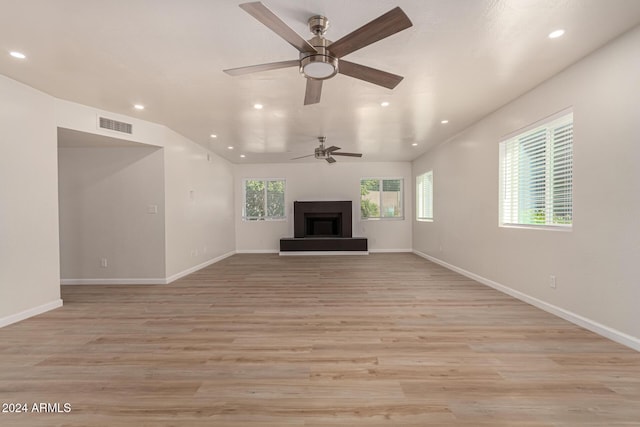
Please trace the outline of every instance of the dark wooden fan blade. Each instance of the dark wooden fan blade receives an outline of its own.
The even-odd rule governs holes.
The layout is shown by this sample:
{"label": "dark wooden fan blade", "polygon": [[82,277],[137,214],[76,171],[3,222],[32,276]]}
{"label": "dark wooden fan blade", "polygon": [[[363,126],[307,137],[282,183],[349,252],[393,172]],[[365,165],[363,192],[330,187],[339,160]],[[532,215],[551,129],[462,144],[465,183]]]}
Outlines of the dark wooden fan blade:
{"label": "dark wooden fan blade", "polygon": [[362,155],[361,153],[357,153],[339,152],[332,152],[331,155],[336,156],[343,156],[358,157],[362,157]]}
{"label": "dark wooden fan blade", "polygon": [[299,60],[291,60],[287,61],[284,61],[262,64],[255,65],[222,70],[226,73],[233,76],[243,75],[258,72],[290,67],[295,66],[299,66],[300,63]]}
{"label": "dark wooden fan blade", "polygon": [[393,89],[403,80],[402,76],[397,75],[362,65],[349,62],[340,59],[339,64],[339,73],[391,89]]}
{"label": "dark wooden fan blade", "polygon": [[327,148],[326,147],[325,151],[330,153],[336,150],[339,150],[340,148],[341,147],[332,146]]}
{"label": "dark wooden fan blade", "polygon": [[327,157],[326,160],[327,162],[331,164],[331,163],[335,163],[336,161],[335,159],[331,157]]}
{"label": "dark wooden fan blade", "polygon": [[333,55],[339,58],[394,34],[412,26],[412,23],[404,12],[400,7],[396,7],[388,12],[361,27],[331,44],[328,48]]}
{"label": "dark wooden fan blade", "polygon": [[309,155],[308,155],[297,157],[291,159],[289,160],[293,160],[305,158],[314,156],[316,154],[311,154]]}
{"label": "dark wooden fan blade", "polygon": [[275,14],[260,2],[253,2],[249,3],[239,4],[240,7],[274,32],[301,52],[317,53],[317,50],[285,23]]}
{"label": "dark wooden fan blade", "polygon": [[307,78],[306,90],[305,94],[304,105],[316,104],[320,102],[322,87],[322,80],[318,80]]}

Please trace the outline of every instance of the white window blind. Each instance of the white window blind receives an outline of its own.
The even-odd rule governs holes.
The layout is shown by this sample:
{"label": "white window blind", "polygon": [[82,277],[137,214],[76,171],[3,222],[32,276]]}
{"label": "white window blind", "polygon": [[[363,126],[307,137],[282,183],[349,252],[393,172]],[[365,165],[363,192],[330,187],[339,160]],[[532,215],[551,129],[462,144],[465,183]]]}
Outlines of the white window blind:
{"label": "white window blind", "polygon": [[572,223],[572,197],[573,181],[572,177],[573,157],[573,114],[569,113],[536,126],[529,130],[508,139],[500,143],[500,221],[502,225],[521,225],[570,227]]}
{"label": "white window blind", "polygon": [[417,198],[417,220],[429,221],[433,219],[433,171],[430,171],[416,177]]}

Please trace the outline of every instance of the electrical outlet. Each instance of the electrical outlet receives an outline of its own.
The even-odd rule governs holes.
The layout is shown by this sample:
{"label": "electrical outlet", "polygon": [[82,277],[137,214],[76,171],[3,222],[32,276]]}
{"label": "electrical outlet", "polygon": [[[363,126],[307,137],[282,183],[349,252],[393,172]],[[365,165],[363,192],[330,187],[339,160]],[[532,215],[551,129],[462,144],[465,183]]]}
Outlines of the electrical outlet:
{"label": "electrical outlet", "polygon": [[557,284],[556,283],[556,276],[552,275],[550,277],[549,285],[552,289],[556,289]]}
{"label": "electrical outlet", "polygon": [[108,262],[107,258],[101,258],[100,266],[103,268],[107,268],[108,266]]}

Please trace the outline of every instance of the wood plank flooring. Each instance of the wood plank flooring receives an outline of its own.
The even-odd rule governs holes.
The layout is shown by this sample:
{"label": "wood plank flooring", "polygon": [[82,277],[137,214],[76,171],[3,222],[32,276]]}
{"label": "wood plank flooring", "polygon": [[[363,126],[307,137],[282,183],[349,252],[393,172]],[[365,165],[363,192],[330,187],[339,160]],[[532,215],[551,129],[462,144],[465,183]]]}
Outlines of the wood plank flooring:
{"label": "wood plank flooring", "polygon": [[1,426],[303,426],[307,427],[350,426],[640,426],[640,354],[411,254],[372,254],[368,256],[280,257],[274,254],[235,255],[172,284],[161,286],[67,286],[62,289],[64,307],[0,330],[0,403],[70,403],[71,413],[0,413]]}

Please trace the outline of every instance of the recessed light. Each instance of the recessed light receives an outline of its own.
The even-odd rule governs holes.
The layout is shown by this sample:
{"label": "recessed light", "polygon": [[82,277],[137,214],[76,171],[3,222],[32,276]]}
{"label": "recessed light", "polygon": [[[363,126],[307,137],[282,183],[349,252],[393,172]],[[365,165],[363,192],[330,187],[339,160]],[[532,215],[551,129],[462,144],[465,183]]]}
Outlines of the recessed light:
{"label": "recessed light", "polygon": [[383,107],[386,107],[390,105],[390,103],[386,101],[383,102],[382,101],[380,105]]}
{"label": "recessed light", "polygon": [[235,148],[233,146],[229,146],[227,147],[229,150],[233,150]]}
{"label": "recessed light", "polygon": [[13,57],[19,59],[25,59],[26,57],[26,55],[20,52],[15,51],[11,51],[10,54]]}
{"label": "recessed light", "polygon": [[412,146],[418,146],[418,143],[412,143]]}
{"label": "recessed light", "polygon": [[145,106],[144,108],[144,105],[139,104],[135,104],[134,107],[135,109],[140,110],[144,110]]}
{"label": "recessed light", "polygon": [[240,155],[241,158],[245,158],[247,156],[243,154]]}
{"label": "recessed light", "polygon": [[213,138],[217,138],[217,135],[215,134],[211,134],[210,137]]}
{"label": "recessed light", "polygon": [[254,104],[254,108],[259,110],[263,108],[263,105],[261,104]]}
{"label": "recessed light", "polygon": [[558,38],[564,35],[565,31],[566,30],[560,29],[559,29],[552,32],[547,36],[552,39],[557,38]]}
{"label": "recessed light", "polygon": [[441,124],[445,124],[449,123],[449,122],[446,118],[445,120],[441,120]]}

